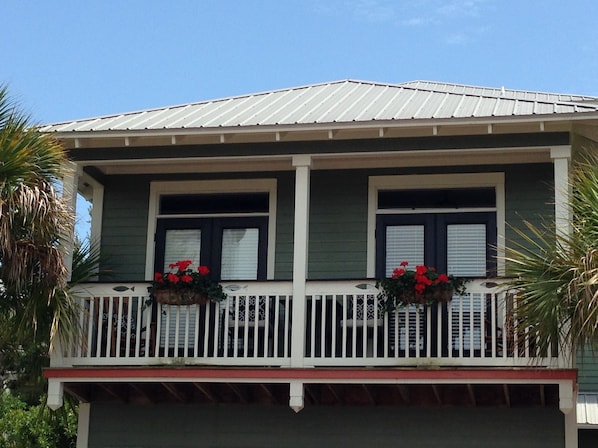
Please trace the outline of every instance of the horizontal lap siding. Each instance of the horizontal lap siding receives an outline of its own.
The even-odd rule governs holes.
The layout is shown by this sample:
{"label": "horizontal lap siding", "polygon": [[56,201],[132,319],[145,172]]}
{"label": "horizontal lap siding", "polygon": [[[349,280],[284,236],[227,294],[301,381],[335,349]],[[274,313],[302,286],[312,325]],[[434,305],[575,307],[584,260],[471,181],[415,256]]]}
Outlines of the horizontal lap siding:
{"label": "horizontal lap siding", "polygon": [[586,391],[589,392],[598,392],[598,351],[589,349],[583,354],[579,353],[577,361],[579,389],[582,392]]}
{"label": "horizontal lap siding", "polygon": [[313,171],[311,180],[309,262],[309,279],[347,279],[364,277],[366,273],[367,217],[368,176],[362,171]]}
{"label": "horizontal lap siding", "polygon": [[108,269],[110,274],[107,280],[139,280],[144,279],[145,273],[149,193],[149,181],[145,178],[130,176],[116,176],[107,178],[105,186],[101,246],[102,254],[106,258],[104,267]]}
{"label": "horizontal lap siding", "polygon": [[553,164],[531,164],[510,166],[505,171],[506,225],[506,246],[514,246],[514,243],[521,243],[521,238],[516,235],[512,228],[526,230],[524,221],[528,221],[541,229],[544,223],[550,225],[554,218],[554,177]]}
{"label": "horizontal lap siding", "polygon": [[287,406],[227,405],[200,406],[196,405],[163,405],[141,406],[91,404],[89,448],[160,447],[182,448],[191,447],[258,447],[263,448],[326,447],[361,448],[368,446],[379,448],[426,447],[463,448],[473,447],[496,448],[502,447],[515,448],[559,448],[563,446],[564,418],[558,409],[532,408],[438,408],[433,409],[398,407],[308,407],[296,414]]}
{"label": "horizontal lap siding", "polygon": [[[111,176],[105,178],[105,186],[102,231],[102,254],[107,257],[103,265],[111,274],[105,280],[116,281],[137,281],[145,279],[145,267],[147,236],[149,196],[151,178],[147,176]],[[278,182],[277,202],[276,255],[275,275],[277,279],[290,279],[292,275],[294,184],[294,172],[278,173],[258,173],[250,178],[276,178]],[[224,176],[194,177],[180,176],[174,177],[161,177],[160,181],[176,181],[218,179],[238,179],[244,177],[238,174]]]}
{"label": "horizontal lap siding", "polygon": [[[552,164],[535,164],[492,167],[475,167],[421,170],[365,170],[311,171],[311,183],[309,245],[309,279],[333,279],[364,278],[366,272],[368,177],[374,175],[490,171],[505,172],[506,188],[507,241],[517,241],[509,225],[521,227],[524,219],[541,225],[541,216],[552,218]],[[147,236],[147,224],[150,178],[146,176],[113,176],[106,178],[102,236],[102,252],[109,257],[106,265],[113,273],[109,280],[140,280],[144,278]],[[288,279],[292,278],[295,172],[278,173],[258,173],[246,178],[278,178],[276,229],[275,279]],[[238,174],[221,176],[210,176],[209,178],[237,179],[243,177]],[[185,176],[177,176],[176,180],[192,180]],[[193,179],[207,179],[199,176]]]}
{"label": "horizontal lap siding", "polygon": [[284,280],[292,280],[293,261],[294,201],[295,177],[293,172],[288,173],[282,173],[278,178],[277,203],[276,232],[275,279]]}

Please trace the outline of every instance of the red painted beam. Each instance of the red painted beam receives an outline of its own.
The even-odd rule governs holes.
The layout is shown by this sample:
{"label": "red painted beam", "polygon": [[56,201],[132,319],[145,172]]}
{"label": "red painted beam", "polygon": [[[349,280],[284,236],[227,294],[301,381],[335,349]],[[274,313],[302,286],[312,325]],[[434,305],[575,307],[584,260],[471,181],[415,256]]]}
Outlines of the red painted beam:
{"label": "red painted beam", "polygon": [[540,369],[536,368],[524,369],[436,369],[432,370],[414,369],[265,369],[248,368],[244,369],[189,368],[51,368],[45,370],[44,375],[50,379],[76,380],[89,379],[138,379],[142,380],[171,378],[176,379],[229,379],[240,380],[247,379],[268,381],[301,380],[308,382],[316,382],[320,380],[327,382],[336,381],[366,380],[383,381],[420,380],[427,382],[437,380],[470,382],[468,381],[490,380],[494,382],[502,380],[521,381],[538,380],[553,381],[566,380],[577,381],[577,369]]}

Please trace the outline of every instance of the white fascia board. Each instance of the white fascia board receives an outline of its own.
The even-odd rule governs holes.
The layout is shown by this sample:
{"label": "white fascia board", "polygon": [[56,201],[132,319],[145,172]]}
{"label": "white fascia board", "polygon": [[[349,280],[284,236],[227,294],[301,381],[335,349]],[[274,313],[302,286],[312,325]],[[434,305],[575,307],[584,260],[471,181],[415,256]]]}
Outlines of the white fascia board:
{"label": "white fascia board", "polygon": [[524,124],[535,123],[598,120],[598,112],[583,112],[581,113],[519,116],[446,118],[426,119],[409,119],[355,122],[295,124],[281,125],[263,125],[220,127],[163,129],[123,130],[82,131],[59,131],[48,133],[61,140],[84,139],[151,137],[165,137],[238,134],[253,134],[268,133],[272,134],[272,140],[276,142],[276,136],[284,133],[318,131],[320,132],[346,130],[373,130],[397,128],[430,128],[431,132],[436,127],[470,126],[501,124]]}

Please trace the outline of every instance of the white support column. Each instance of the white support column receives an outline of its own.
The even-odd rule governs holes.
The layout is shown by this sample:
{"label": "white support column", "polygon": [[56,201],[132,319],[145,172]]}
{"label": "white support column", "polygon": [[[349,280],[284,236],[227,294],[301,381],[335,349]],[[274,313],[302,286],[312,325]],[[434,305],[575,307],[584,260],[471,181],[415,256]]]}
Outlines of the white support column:
{"label": "white support column", "polygon": [[78,180],[79,174],[77,170],[76,164],[72,162],[68,162],[63,168],[64,173],[63,178],[63,188],[62,195],[65,202],[72,212],[73,216],[72,228],[69,234],[65,235],[63,243],[61,246],[63,255],[63,261],[68,273],[67,280],[70,280],[71,276],[74,245],[74,222],[76,214],[76,208],[78,184]]}
{"label": "white support column", "polygon": [[50,409],[55,410],[59,409],[63,404],[63,384],[60,380],[54,379],[49,379],[48,384],[47,405]]}
{"label": "white support column", "polygon": [[578,436],[576,404],[577,392],[576,393],[575,383],[571,381],[564,381],[559,383],[559,408],[564,415],[565,427],[565,448],[577,448],[578,444]]}
{"label": "white support column", "polygon": [[304,408],[304,390],[303,383],[299,381],[290,381],[290,393],[289,406],[297,413]]}
{"label": "white support column", "polygon": [[555,223],[557,234],[567,235],[571,232],[570,223],[570,215],[569,198],[570,192],[569,169],[571,154],[571,146],[560,146],[551,148],[550,154],[554,165]]}
{"label": "white support column", "polygon": [[91,211],[91,225],[90,234],[91,242],[99,244],[101,240],[101,229],[103,209],[104,191],[104,186],[98,182],[90,178],[88,180],[93,192],[91,202],[92,206]]}
{"label": "white support column", "polygon": [[305,348],[306,286],[308,254],[309,214],[310,180],[311,157],[307,155],[293,156],[293,165],[296,169],[295,194],[294,237],[293,280],[293,297],[292,310],[293,322],[291,334],[291,367],[303,367]]}
{"label": "white support column", "polygon": [[88,446],[89,433],[90,411],[90,403],[79,403],[78,418],[78,424],[77,435],[76,448],[87,448]]}

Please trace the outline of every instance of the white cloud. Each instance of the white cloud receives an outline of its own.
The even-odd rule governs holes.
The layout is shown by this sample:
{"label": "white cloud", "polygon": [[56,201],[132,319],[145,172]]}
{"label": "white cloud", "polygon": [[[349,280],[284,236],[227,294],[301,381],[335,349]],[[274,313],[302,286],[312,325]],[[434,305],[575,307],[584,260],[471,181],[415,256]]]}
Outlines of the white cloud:
{"label": "white cloud", "polygon": [[441,16],[452,17],[475,17],[479,16],[481,7],[485,2],[485,0],[444,0],[446,1],[435,2],[439,4],[437,11]]}
{"label": "white cloud", "polygon": [[395,14],[394,4],[386,0],[354,0],[350,2],[349,6],[352,10],[354,15],[358,18],[370,22],[381,22],[390,20],[394,18]]}
{"label": "white cloud", "polygon": [[447,35],[445,39],[445,43],[449,45],[461,45],[466,44],[469,40],[469,39],[465,34],[461,33],[453,33],[448,35]]}

